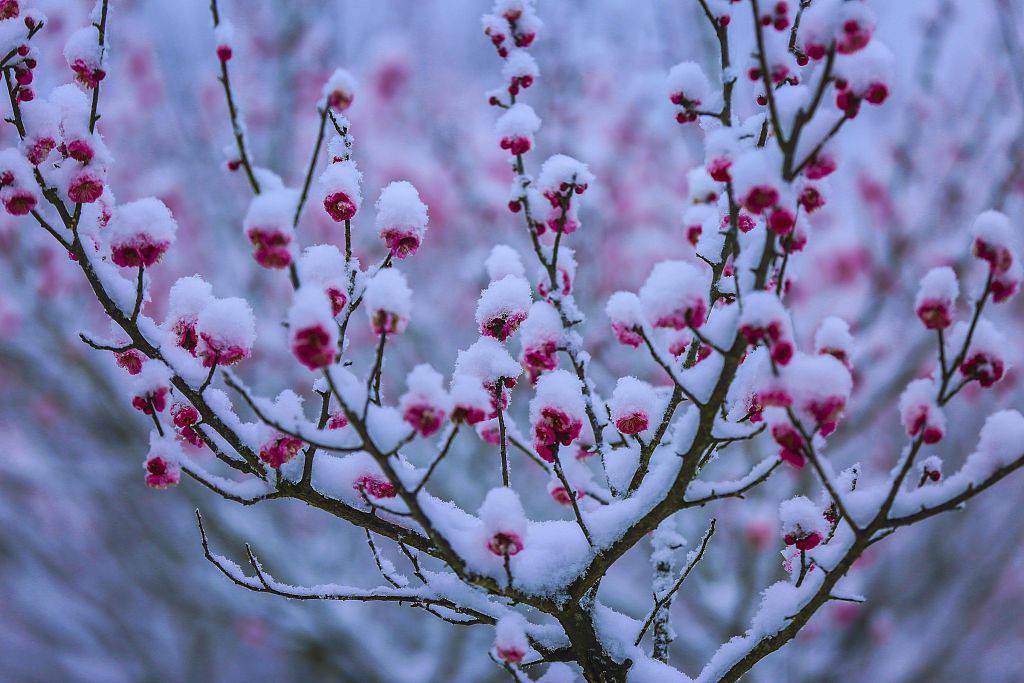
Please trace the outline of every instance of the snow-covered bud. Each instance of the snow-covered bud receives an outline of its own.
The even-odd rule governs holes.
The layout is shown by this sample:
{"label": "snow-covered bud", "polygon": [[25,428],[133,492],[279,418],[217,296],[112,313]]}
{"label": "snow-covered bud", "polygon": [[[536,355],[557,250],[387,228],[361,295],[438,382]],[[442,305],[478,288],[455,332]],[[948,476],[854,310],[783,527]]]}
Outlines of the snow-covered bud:
{"label": "snow-covered bud", "polygon": [[518,496],[512,488],[504,487],[490,489],[479,510],[479,516],[483,524],[486,548],[496,556],[510,557],[517,554],[523,549],[527,526],[527,520]]}
{"label": "snow-covered bud", "polygon": [[109,225],[111,259],[117,265],[123,267],[153,266],[160,259],[174,241],[177,228],[177,224],[168,208],[158,199],[150,197],[116,207]]}
{"label": "snow-covered bud", "polygon": [[214,300],[211,285],[196,275],[178,279],[171,288],[169,294],[168,314],[164,325],[168,332],[174,335],[174,343],[194,356],[196,355],[199,341],[197,326],[198,317],[204,308]]}
{"label": "snow-covered bud", "polygon": [[532,56],[523,50],[514,50],[509,52],[502,69],[502,75],[508,84],[507,89],[509,94],[514,97],[523,89],[530,88],[539,76],[539,69],[536,62]]}
{"label": "snow-covered bud", "polygon": [[920,481],[922,485],[931,482],[938,482],[942,477],[942,460],[937,456],[929,456],[922,461],[919,466],[920,474]]}
{"label": "snow-covered bud", "polygon": [[198,316],[196,324],[196,332],[199,338],[197,353],[202,358],[204,367],[232,365],[250,356],[255,339],[255,324],[252,310],[247,300],[235,297],[222,299],[217,299],[205,306]]}
{"label": "snow-covered bud", "polygon": [[507,150],[513,155],[520,155],[529,151],[533,145],[533,136],[539,130],[541,123],[540,119],[529,105],[521,103],[516,103],[503,113],[496,122],[496,130],[499,137],[501,149]]}
{"label": "snow-covered bud", "polygon": [[764,344],[770,349],[772,360],[781,365],[787,365],[795,353],[795,345],[791,322],[788,313],[782,303],[774,294],[764,291],[756,291],[744,297],[743,307],[739,320],[739,331],[750,345]]}
{"label": "snow-covered bud", "polygon": [[1002,303],[1008,300],[1012,297],[1019,291],[1022,280],[1024,280],[1024,268],[1018,258],[1015,257],[1010,267],[1001,273],[994,273],[992,278],[991,287],[992,299],[994,303]]}
{"label": "snow-covered bud", "polygon": [[56,106],[46,100],[40,100],[24,104],[21,108],[26,134],[21,144],[21,151],[32,165],[38,166],[44,162],[56,146],[61,136],[60,129],[60,113]]}
{"label": "snow-covered bud", "polygon": [[326,244],[307,247],[298,260],[297,265],[300,281],[305,285],[318,285],[330,300],[332,316],[337,316],[344,310],[347,303],[347,289],[345,260],[339,249],[333,245]]}
{"label": "snow-covered bud", "polygon": [[927,329],[946,329],[952,325],[956,299],[959,295],[959,284],[955,273],[952,268],[944,266],[932,269],[922,278],[915,302],[915,309],[918,317]]}
{"label": "snow-covered bud", "polygon": [[259,454],[260,460],[273,468],[278,469],[294,458],[303,445],[301,439],[288,435],[274,433],[260,446]]}
{"label": "snow-covered bud", "polygon": [[563,154],[557,154],[548,158],[542,166],[537,182],[538,190],[553,208],[569,207],[573,194],[582,194],[594,181],[594,177],[585,164],[573,158]]}
{"label": "snow-covered bud", "polygon": [[995,274],[1007,272],[1015,260],[1012,229],[1006,215],[998,211],[990,210],[984,212],[978,216],[973,225],[973,242],[972,249],[974,256],[989,263],[991,269]]}
{"label": "snow-covered bud", "polygon": [[568,446],[579,437],[585,415],[585,407],[579,379],[565,370],[556,370],[541,376],[537,383],[536,394],[530,403],[530,419],[534,437],[534,447],[540,457],[548,462],[555,462],[558,446]]}
{"label": "snow-covered bud", "polygon": [[556,310],[547,302],[535,302],[530,308],[526,319],[520,329],[520,339],[522,347],[522,362],[528,373],[532,383],[543,372],[555,369],[558,364],[557,351],[563,335],[561,320]]}
{"label": "snow-covered bud", "polygon": [[407,392],[400,397],[399,406],[404,420],[421,436],[425,438],[431,436],[439,430],[450,408],[450,399],[443,387],[443,377],[428,364],[419,364],[407,376]]}
{"label": "snow-covered bud", "polygon": [[612,294],[605,307],[605,313],[611,321],[612,329],[619,343],[636,348],[643,344],[643,315],[641,302],[637,295],[631,292],[620,291]]}
{"label": "snow-covered bud", "polygon": [[795,546],[798,550],[805,551],[813,549],[824,539],[826,532],[824,515],[820,507],[804,496],[798,496],[782,502],[779,508],[779,516],[781,524],[781,531],[785,544]]}
{"label": "snow-covered bud", "polygon": [[63,53],[68,66],[74,74],[76,82],[87,90],[96,88],[106,75],[101,63],[101,51],[99,46],[98,35],[94,26],[81,28],[70,35],[65,45]]}
{"label": "snow-covered bud", "polygon": [[[976,380],[984,387],[990,387],[1003,377],[1008,365],[1004,355],[1010,347],[1004,335],[989,321],[983,318],[978,321],[968,348],[959,367],[960,374],[967,380]],[[966,323],[961,322],[954,329],[948,340],[954,354],[961,348],[966,337],[968,327]]]}
{"label": "snow-covered bud", "polygon": [[676,65],[670,70],[667,81],[670,102],[681,108],[676,117],[679,124],[697,120],[697,109],[703,104],[707,102],[711,89],[710,83],[700,66],[690,60]]}
{"label": "snow-covered bud", "polygon": [[840,6],[837,24],[836,39],[836,50],[842,54],[852,54],[865,48],[870,41],[876,25],[874,14],[865,2],[842,2]]}
{"label": "snow-covered bud", "polygon": [[851,354],[854,340],[849,330],[849,326],[844,319],[834,316],[829,316],[822,321],[815,334],[814,341],[815,353],[831,355],[844,364],[848,369],[852,367]]}
{"label": "snow-covered bud", "polygon": [[[575,251],[563,244],[559,248],[556,278],[556,289],[562,296],[568,296],[572,291],[572,286],[575,278],[578,265],[575,256]],[[547,271],[542,265],[537,268],[536,287],[540,296],[550,301],[550,277]],[[566,232],[570,232],[568,221],[565,226]]]}
{"label": "snow-covered bud", "polygon": [[515,387],[516,380],[523,372],[521,365],[515,361],[502,344],[490,337],[481,337],[468,349],[458,352],[454,374],[477,378],[487,392],[494,412],[492,416],[496,416],[499,405],[499,395],[502,409],[507,406],[507,396],[503,389]]}
{"label": "snow-covered bud", "polygon": [[291,351],[301,363],[312,371],[327,367],[334,362],[338,349],[338,329],[334,319],[330,300],[325,292],[316,285],[306,284],[295,292],[288,316]]}
{"label": "snow-covered bud", "polygon": [[836,106],[849,118],[856,118],[863,100],[873,105],[880,105],[888,99],[893,68],[894,58],[890,50],[876,40],[864,49],[837,62],[836,70],[837,80]]}
{"label": "snow-covered bud", "polygon": [[934,444],[941,440],[945,434],[946,426],[945,416],[936,401],[937,389],[934,382],[928,379],[920,379],[910,382],[900,397],[899,406],[901,421],[909,436],[913,438],[920,437],[925,444]]}
{"label": "snow-covered bud", "polygon": [[418,193],[413,185],[406,181],[395,181],[385,187],[376,203],[376,226],[380,237],[388,247],[393,257],[403,259],[415,253],[421,244],[427,228],[428,218],[427,206],[421,201]]}
{"label": "snow-covered bud", "polygon": [[772,171],[764,151],[752,150],[741,154],[733,163],[731,173],[738,202],[752,214],[759,215],[776,206],[780,199],[779,181],[776,174]]}
{"label": "snow-covered bud", "polygon": [[720,192],[720,187],[703,166],[698,166],[691,169],[687,174],[687,188],[689,200],[692,204],[713,204],[717,202]]}
{"label": "snow-covered bud", "polygon": [[298,192],[290,189],[267,190],[253,198],[243,222],[243,228],[254,249],[254,258],[263,268],[282,269],[288,267],[293,261],[292,244],[294,235],[293,222],[298,199]]}
{"label": "snow-covered bud", "polygon": [[455,424],[462,423],[473,425],[483,421],[491,410],[492,397],[478,378],[463,374],[455,374],[452,379],[450,387],[450,393],[452,409],[451,420]]}
{"label": "snow-covered bud", "polygon": [[481,294],[477,306],[475,316],[481,335],[493,337],[503,342],[516,331],[521,323],[526,319],[532,300],[529,283],[522,277],[511,275],[490,283]]}
{"label": "snow-covered bud", "polygon": [[687,207],[683,214],[683,230],[685,239],[693,246],[696,247],[707,226],[715,227],[718,222],[718,213],[713,207],[701,204]]}
{"label": "snow-covered bud", "polygon": [[678,330],[687,327],[698,328],[703,325],[707,311],[706,299],[709,289],[709,276],[690,264],[682,261],[663,261],[656,264],[639,292],[639,297],[643,312],[655,327],[665,327]]}
{"label": "snow-covered bud", "polygon": [[500,280],[510,275],[521,277],[525,277],[525,271],[519,253],[513,248],[507,245],[500,244],[493,247],[485,262],[485,268],[490,281]]}
{"label": "snow-covered bud", "polygon": [[13,148],[9,148],[0,152],[0,200],[9,214],[16,216],[21,216],[29,213],[39,204],[39,198],[31,166],[27,160]]}
{"label": "snow-covered bud", "polygon": [[412,294],[402,273],[393,268],[386,268],[378,272],[366,285],[364,296],[364,304],[374,335],[403,333],[408,323],[412,306],[411,298]]}
{"label": "snow-covered bud", "polygon": [[339,68],[335,70],[331,77],[324,85],[322,94],[323,102],[332,109],[338,112],[343,112],[349,108],[354,100],[356,88],[356,80],[348,70]]}
{"label": "snow-covered bud", "polygon": [[177,445],[171,440],[152,435],[150,441],[150,447],[144,464],[145,476],[145,482],[148,487],[156,489],[164,489],[178,484],[181,476],[180,463],[181,452]]}
{"label": "snow-covered bud", "polygon": [[216,54],[220,63],[227,63],[232,58],[234,51],[234,40],[235,32],[232,24],[226,20],[222,20],[214,30],[214,39],[216,47]]}
{"label": "snow-covered bud", "polygon": [[151,361],[144,364],[139,373],[131,378],[132,406],[147,415],[163,412],[167,406],[167,399],[170,389],[171,372],[166,365],[158,361]]}
{"label": "snow-covered bud", "polygon": [[634,377],[628,376],[619,379],[613,392],[608,405],[611,413],[611,418],[618,430],[622,433],[628,435],[635,435],[645,431],[650,427],[656,418],[655,412],[657,408],[658,400],[654,387],[649,384]]}
{"label": "snow-covered bud", "polygon": [[790,464],[799,469],[806,464],[806,456],[805,452],[807,444],[800,432],[791,422],[784,409],[776,407],[764,409],[764,418],[773,439],[780,448],[779,455],[781,460]]}
{"label": "snow-covered bud", "polygon": [[349,160],[330,164],[318,178],[319,193],[325,210],[332,220],[336,222],[343,222],[352,219],[356,214],[362,201],[360,185],[362,176],[358,170],[354,161]]}
{"label": "snow-covered bud", "polygon": [[494,647],[498,658],[508,664],[518,664],[523,660],[529,648],[529,644],[525,633],[526,621],[522,616],[515,612],[509,612],[499,619],[495,627],[495,636]]}
{"label": "snow-covered bud", "polygon": [[705,167],[711,178],[718,182],[730,182],[732,178],[730,171],[732,164],[741,151],[741,146],[736,133],[731,127],[722,127],[707,134],[705,141]]}
{"label": "snow-covered bud", "polygon": [[849,399],[852,388],[852,379],[846,366],[830,355],[819,355],[797,354],[783,373],[784,384],[793,398],[793,406],[807,433],[819,432],[823,436],[828,436],[834,431]]}

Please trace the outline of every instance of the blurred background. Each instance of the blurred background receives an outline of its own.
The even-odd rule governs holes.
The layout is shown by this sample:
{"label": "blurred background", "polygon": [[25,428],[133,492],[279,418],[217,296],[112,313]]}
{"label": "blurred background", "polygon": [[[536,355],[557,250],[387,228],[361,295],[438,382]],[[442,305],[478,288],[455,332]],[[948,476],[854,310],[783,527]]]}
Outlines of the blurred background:
{"label": "blurred background", "polygon": [[[131,409],[112,359],[78,342],[81,328],[105,333],[107,323],[66,254],[32,223],[0,217],[0,648],[0,679],[15,681],[216,681],[297,680],[459,682],[502,680],[506,675],[489,661],[490,629],[453,627],[419,611],[385,605],[296,603],[244,591],[224,579],[202,556],[192,510],[202,508],[216,548],[234,556],[250,541],[270,571],[286,582],[377,585],[380,581],[361,531],[291,500],[242,509],[187,482],[168,492],[142,485],[148,421]],[[806,341],[824,315],[848,319],[858,340],[855,396],[849,417],[833,439],[829,455],[839,466],[861,461],[866,476],[889,469],[903,441],[894,402],[907,381],[927,370],[933,343],[911,313],[918,279],[931,265],[954,264],[970,284],[966,229],[980,209],[1001,208],[1020,226],[1024,146],[1024,8],[1019,0],[875,0],[880,37],[897,55],[893,95],[884,108],[868,108],[840,134],[829,205],[815,216],[809,249],[797,263],[790,298],[799,335]],[[504,208],[510,176],[484,93],[500,84],[500,62],[480,29],[481,0],[220,0],[237,33],[232,75],[257,162],[298,185],[316,135],[315,101],[335,66],[349,68],[362,83],[350,114],[367,205],[389,180],[410,179],[430,208],[430,230],[422,250],[403,267],[416,291],[412,326],[391,351],[384,388],[395,399],[406,371],[420,361],[449,372],[457,352],[476,338],[471,312],[485,277],[482,261],[496,242],[525,247],[521,223]],[[584,334],[603,390],[627,371],[661,383],[655,369],[615,344],[602,310],[610,292],[639,287],[654,261],[691,252],[680,227],[689,169],[704,162],[700,131],[675,124],[663,81],[672,64],[692,58],[717,73],[717,47],[695,0],[539,0],[544,29],[534,50],[542,75],[525,97],[543,119],[534,163],[557,151],[583,159],[598,178],[574,244],[579,267],[575,295],[590,320]],[[217,72],[208,6],[202,1],[111,0],[109,74],[103,84],[100,128],[115,158],[110,184],[120,202],[155,194],[171,207],[180,225],[178,246],[159,270],[150,314],[160,320],[167,286],[179,276],[202,272],[220,296],[248,296],[261,319],[255,362],[240,373],[266,395],[296,384],[299,376],[278,323],[289,298],[286,279],[254,265],[240,223],[249,199],[243,178],[224,169],[230,132]],[[1024,681],[1024,516],[1018,514],[1024,480],[1012,477],[969,508],[903,532],[872,549],[851,573],[868,602],[826,607],[793,643],[758,666],[750,681]],[[706,558],[675,602],[674,664],[695,675],[722,641],[745,630],[761,589],[782,575],[775,510],[782,497],[815,490],[807,474],[785,470],[746,500],[723,502],[678,518],[683,535],[697,541],[711,515],[721,524]],[[935,450],[952,470],[972,447],[982,420],[997,405],[1022,405],[1020,374],[1015,368],[993,392],[965,392],[949,435]],[[464,438],[435,481],[438,492],[474,509],[497,473],[494,448]],[[67,35],[87,23],[92,0],[37,0],[50,19],[40,37],[39,93],[71,78],[61,54]],[[618,564],[603,586],[602,600],[638,618],[650,600],[649,547],[644,543]],[[566,516],[547,496],[544,477],[521,464],[532,516]],[[338,240],[337,227],[320,212],[309,212],[299,232],[304,244]],[[356,222],[356,247],[365,264],[384,254],[365,211]],[[724,477],[744,471],[760,455],[755,445],[714,465]],[[361,315],[352,340],[357,363],[371,351]],[[1024,323],[1019,296],[1005,322],[1019,340]],[[746,83],[737,92],[741,115],[754,112]],[[14,145],[14,130],[0,128],[0,146]]]}

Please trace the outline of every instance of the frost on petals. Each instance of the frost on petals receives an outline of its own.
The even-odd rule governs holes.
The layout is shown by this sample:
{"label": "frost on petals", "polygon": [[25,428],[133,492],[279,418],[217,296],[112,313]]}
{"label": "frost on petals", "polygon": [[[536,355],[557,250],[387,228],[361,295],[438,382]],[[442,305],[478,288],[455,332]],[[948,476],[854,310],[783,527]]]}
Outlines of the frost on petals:
{"label": "frost on petals", "polygon": [[413,185],[406,181],[395,181],[385,187],[376,203],[376,225],[380,238],[385,242],[393,257],[403,259],[415,253],[420,246],[427,228],[428,216],[426,205],[421,201],[418,193]]}
{"label": "frost on petals", "polygon": [[438,431],[450,409],[450,399],[443,387],[443,377],[428,364],[419,364],[407,376],[407,392],[400,397],[399,406],[404,420],[422,437],[429,437]]}
{"label": "frost on petals", "polygon": [[315,285],[305,285],[295,292],[288,315],[290,342],[293,353],[302,364],[311,370],[325,368],[334,362],[338,348],[338,329],[335,322],[330,299],[324,291]]}
{"label": "frost on petals", "polygon": [[530,401],[530,420],[533,431],[533,445],[539,456],[549,462],[554,462],[559,446],[568,446],[580,436],[585,415],[585,407],[579,379],[565,370],[556,370],[542,376],[538,381],[534,398]]}
{"label": "frost on petals", "polygon": [[204,307],[197,319],[196,329],[199,339],[197,354],[202,358],[204,367],[232,365],[250,356],[255,339],[255,323],[252,310],[247,300],[235,297],[215,300]]}
{"label": "frost on petals", "polygon": [[364,305],[375,335],[400,333],[404,331],[408,323],[412,307],[412,294],[402,273],[393,268],[387,268],[380,271],[367,283],[364,295]]}
{"label": "frost on petals", "polygon": [[707,311],[706,299],[709,289],[709,277],[691,264],[681,261],[662,261],[654,266],[653,270],[640,290],[639,297],[645,316],[657,327],[664,327],[679,330],[687,327],[698,328],[703,325]]}
{"label": "frost on petals", "polygon": [[518,496],[511,488],[499,487],[490,489],[479,510],[479,516],[483,524],[486,548],[495,555],[508,557],[515,555],[523,549],[527,526],[526,516]]}
{"label": "frost on petals", "polygon": [[152,266],[158,261],[174,241],[177,225],[168,208],[160,200],[150,197],[116,207],[109,225],[110,237],[111,259],[117,266],[128,267]]}
{"label": "frost on petals", "polygon": [[952,326],[956,300],[959,295],[959,284],[955,273],[952,268],[945,266],[931,269],[922,279],[915,301],[915,313],[927,329],[945,329]]}
{"label": "frost on petals", "polygon": [[522,277],[510,275],[497,281],[491,282],[481,295],[478,301],[475,317],[481,334],[495,338],[503,342],[516,331],[521,323],[525,320],[532,301],[529,283]]}

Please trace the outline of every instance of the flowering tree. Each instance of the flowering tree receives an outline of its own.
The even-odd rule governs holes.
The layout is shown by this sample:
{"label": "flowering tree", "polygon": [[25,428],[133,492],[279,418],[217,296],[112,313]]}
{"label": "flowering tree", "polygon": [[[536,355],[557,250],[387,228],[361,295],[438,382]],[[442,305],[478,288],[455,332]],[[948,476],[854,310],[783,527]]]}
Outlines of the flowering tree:
{"label": "flowering tree", "polygon": [[[826,604],[861,602],[847,575],[864,552],[899,529],[958,507],[1023,464],[1024,417],[1014,411],[997,411],[986,420],[977,446],[951,476],[928,448],[949,438],[945,413],[955,397],[998,383],[1008,371],[1008,348],[990,309],[1013,299],[1022,273],[1008,218],[991,210],[977,216],[967,248],[976,257],[963,307],[957,273],[946,265],[924,272],[916,300],[905,306],[933,336],[933,357],[900,380],[899,412],[907,442],[877,477],[856,465],[837,472],[825,455],[826,444],[859,435],[841,423],[853,390],[857,344],[843,319],[825,316],[808,344],[799,339],[794,272],[813,245],[811,222],[827,201],[837,201],[824,180],[839,169],[836,141],[863,109],[888,100],[893,57],[874,36],[875,19],[863,2],[697,2],[721,55],[715,86],[696,63],[684,62],[669,71],[667,92],[680,125],[700,124],[706,161],[688,174],[681,242],[689,246],[683,258],[658,262],[637,292],[612,293],[605,310],[622,353],[646,357],[669,384],[656,386],[633,376],[612,377],[585,347],[574,243],[602,182],[584,163],[558,153],[528,172],[542,120],[524,100],[539,85],[540,69],[530,50],[544,29],[530,1],[499,0],[483,27],[502,62],[502,86],[486,96],[497,112],[495,140],[513,168],[507,209],[522,219],[537,275],[531,280],[518,250],[496,245],[484,264],[489,281],[475,308],[476,341],[460,352],[448,377],[425,363],[411,369],[400,393],[388,386],[387,356],[416,325],[412,291],[398,264],[415,256],[427,238],[429,211],[411,182],[395,181],[383,188],[372,212],[364,205],[357,150],[346,113],[358,94],[353,76],[339,69],[318,98],[316,143],[296,189],[257,163],[231,80],[237,37],[215,1],[211,6],[219,74],[234,139],[226,164],[252,198],[240,223],[254,260],[294,289],[286,311],[276,311],[303,379],[271,400],[259,396],[234,369],[256,370],[256,320],[249,300],[220,296],[199,276],[182,277],[169,288],[163,321],[147,315],[158,295],[153,278],[175,241],[178,225],[167,204],[151,197],[118,204],[107,185],[113,162],[98,131],[107,59],[108,5],[101,0],[87,26],[71,34],[62,53],[75,81],[36,98],[34,41],[45,37],[46,17],[13,3],[4,4],[4,70],[19,144],[2,153],[0,200],[9,214],[33,221],[69,254],[112,323],[110,334],[82,334],[85,344],[113,356],[126,375],[131,405],[153,422],[144,482],[155,489],[178,485],[182,473],[224,498],[245,505],[288,497],[361,527],[385,585],[369,589],[337,584],[298,587],[275,579],[247,546],[248,569],[214,552],[198,516],[204,555],[231,581],[250,590],[303,600],[376,601],[409,604],[455,625],[494,625],[493,659],[520,681],[538,664],[552,661],[542,680],[571,680],[573,661],[587,680],[685,680],[667,664],[673,639],[670,606],[690,573],[715,551],[715,521],[690,545],[674,529],[686,512],[752,493],[786,467],[801,472],[806,493],[780,501],[777,515],[788,577],[767,587],[747,631],[716,650],[698,680],[735,680],[792,639]],[[494,452],[493,483],[476,514],[429,492],[444,476],[444,459],[472,431]],[[652,533],[653,600],[621,613],[601,601],[600,588],[617,563]],[[519,497],[538,471],[570,520],[531,521]],[[355,221],[371,214],[381,243],[374,266],[364,266],[354,246]],[[744,476],[714,480],[714,467],[753,443],[767,452]],[[336,225],[330,240],[300,250],[299,235],[313,216]],[[367,355],[352,341],[360,324],[369,330]],[[387,559],[383,541],[395,545],[404,568]]]}

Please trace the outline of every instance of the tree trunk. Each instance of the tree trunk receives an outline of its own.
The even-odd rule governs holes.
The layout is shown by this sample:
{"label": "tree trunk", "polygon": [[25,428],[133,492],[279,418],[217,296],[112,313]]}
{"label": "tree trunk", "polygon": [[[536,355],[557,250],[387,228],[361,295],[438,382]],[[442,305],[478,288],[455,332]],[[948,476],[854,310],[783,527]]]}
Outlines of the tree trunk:
{"label": "tree trunk", "polygon": [[586,683],[625,683],[627,672],[632,663],[631,661],[617,662],[605,651],[595,630],[591,613],[588,611],[575,606],[560,616],[559,620],[569,637],[577,662],[583,670]]}

